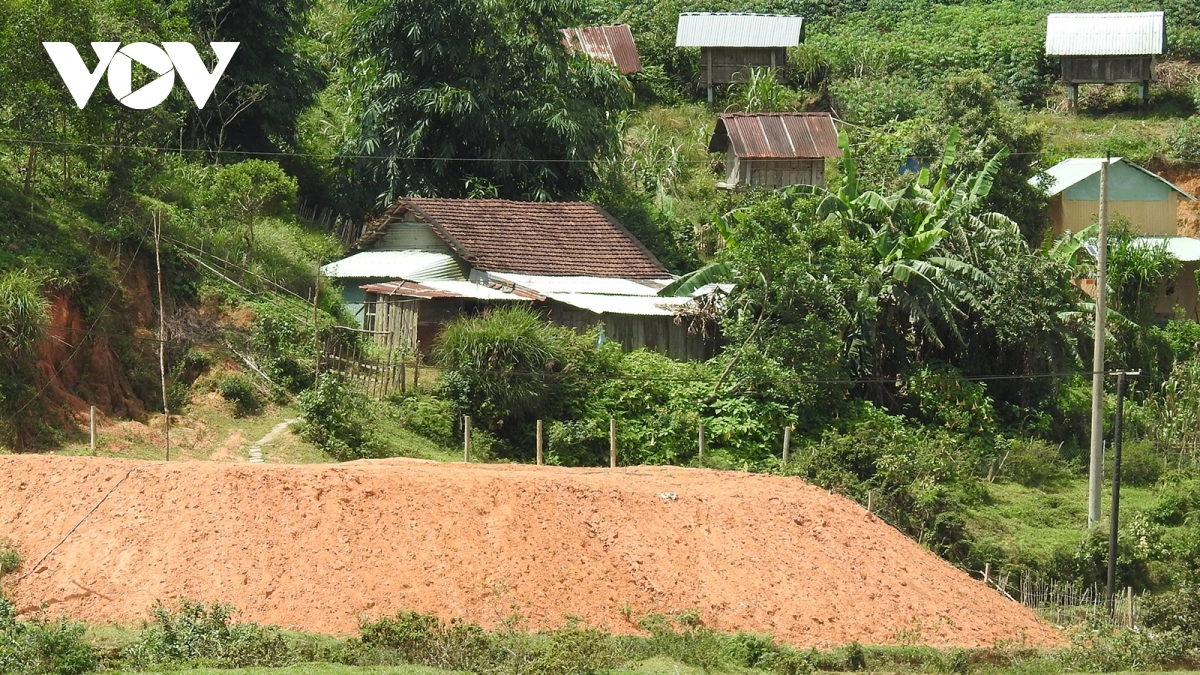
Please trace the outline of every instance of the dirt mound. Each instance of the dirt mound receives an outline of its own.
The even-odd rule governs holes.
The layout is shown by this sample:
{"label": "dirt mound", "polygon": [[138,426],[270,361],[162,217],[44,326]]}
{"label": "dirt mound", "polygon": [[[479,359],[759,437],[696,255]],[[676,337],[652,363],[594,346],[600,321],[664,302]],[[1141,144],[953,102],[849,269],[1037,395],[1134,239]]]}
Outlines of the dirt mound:
{"label": "dirt mound", "polygon": [[[93,621],[131,622],[145,617],[152,602],[183,597],[234,604],[250,619],[319,632],[353,632],[359,615],[377,616],[405,608],[494,625],[516,612],[533,628],[561,625],[569,616],[619,632],[636,632],[628,615],[698,609],[705,624],[718,630],[767,632],[795,645],[830,646],[849,642],[989,646],[1003,639],[1043,646],[1061,641],[1055,630],[1037,621],[1030,612],[930,554],[856,504],[792,478],[676,468],[578,469],[446,464],[409,460],[302,466],[157,463],[83,458],[0,456],[0,534],[18,541],[27,562],[9,592],[26,613],[46,601],[50,612]],[[93,508],[92,514],[47,557],[40,560]]]}

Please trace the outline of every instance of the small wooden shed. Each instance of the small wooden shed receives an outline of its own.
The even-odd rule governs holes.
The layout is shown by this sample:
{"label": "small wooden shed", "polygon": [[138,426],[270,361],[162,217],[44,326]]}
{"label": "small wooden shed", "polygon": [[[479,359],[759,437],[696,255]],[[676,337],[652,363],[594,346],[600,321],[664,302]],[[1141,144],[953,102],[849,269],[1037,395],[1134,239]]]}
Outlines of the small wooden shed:
{"label": "small wooden shed", "polygon": [[742,185],[767,188],[776,188],[792,185],[824,186],[825,159],[843,155],[837,143],[837,131],[830,113],[756,113],[752,114],[725,114],[720,116],[709,146],[709,152],[726,152],[726,178],[717,187],[732,188]]}
{"label": "small wooden shed", "polygon": [[[1178,206],[1180,199],[1195,201],[1194,197],[1151,171],[1119,157],[1110,158],[1108,197],[1110,212],[1113,216],[1123,216],[1138,234],[1150,236],[1173,236],[1177,234]],[[1051,199],[1050,206],[1051,228],[1054,233],[1077,232],[1097,222],[1099,207],[1100,178],[1102,158],[1070,158],[1046,170],[1052,181],[1046,188]]]}
{"label": "small wooden shed", "polygon": [[642,66],[630,26],[626,24],[593,26],[565,29],[561,30],[563,44],[569,49],[583,52],[595,59],[609,63],[618,68],[621,73],[626,75],[642,72]]}
{"label": "small wooden shed", "polygon": [[708,99],[713,100],[713,86],[744,81],[750,67],[783,67],[787,61],[787,48],[798,45],[803,39],[803,18],[799,16],[743,13],[680,13],[677,31],[676,47],[701,48],[701,83],[708,88]]}
{"label": "small wooden shed", "polygon": [[1143,103],[1148,100],[1149,82],[1153,80],[1155,59],[1166,52],[1165,14],[1160,11],[1150,12],[1101,13],[1057,13],[1047,16],[1046,55],[1059,57],[1061,65],[1061,79],[1068,87],[1069,105],[1074,108],[1078,98],[1078,84],[1102,84],[1138,83],[1140,97]]}

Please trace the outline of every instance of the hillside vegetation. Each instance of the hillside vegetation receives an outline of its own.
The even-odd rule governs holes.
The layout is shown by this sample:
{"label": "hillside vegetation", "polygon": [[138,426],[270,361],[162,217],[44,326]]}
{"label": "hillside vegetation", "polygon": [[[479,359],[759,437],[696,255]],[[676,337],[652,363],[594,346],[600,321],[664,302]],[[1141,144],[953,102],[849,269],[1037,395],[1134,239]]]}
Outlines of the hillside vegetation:
{"label": "hillside vegetation", "polygon": [[[272,415],[297,405],[306,459],[417,455],[444,459],[459,451],[462,414],[474,416],[474,458],[532,462],[537,419],[545,420],[547,461],[563,465],[606,465],[610,419],[616,418],[623,463],[678,464],[791,474],[873,505],[888,522],[957,565],[1088,586],[1103,580],[1103,534],[1085,531],[1082,493],[1089,436],[1092,305],[1071,280],[1093,274],[1083,235],[1050,241],[1042,172],[1064,157],[1112,154],[1136,160],[1194,191],[1200,182],[1200,14],[1189,0],[962,0],[708,0],[681,4],[652,0],[438,0],[179,0],[0,0],[0,369],[0,445],[14,451],[82,450],[81,421],[93,402],[110,418],[147,422],[164,408],[159,371],[159,307],[166,316],[167,407],[184,422],[210,414],[203,403],[219,393],[233,415]],[[372,347],[336,325],[353,325],[333,288],[314,271],[343,254],[342,225],[368,219],[399,195],[594,200],[615,215],[692,288],[714,280],[737,284],[731,296],[688,320],[721,334],[725,351],[708,363],[680,363],[553,327],[523,312],[496,312],[456,323],[438,340],[436,383],[379,401],[318,367],[318,343],[360,357]],[[1193,315],[1161,320],[1148,309],[1180,267],[1165,251],[1130,246],[1133,233],[1118,222],[1112,241],[1108,368],[1141,369],[1126,402],[1127,480],[1118,585],[1160,593],[1155,625],[1193,648],[1200,645],[1200,464],[1200,326]],[[98,40],[242,43],[207,107],[197,109],[182,86],[160,107],[133,111],[114,102],[103,80],[86,109],[76,107],[39,43],[53,40],[85,45]],[[721,111],[827,110],[839,118],[845,157],[828,165],[827,189],[729,193],[715,188],[725,159],[706,150]],[[1166,9],[1169,48],[1143,109],[1132,87],[1084,86],[1075,114],[1042,46],[1047,12]],[[701,103],[698,51],[673,47],[680,10],[787,12],[806,16],[806,42],[790,50],[788,67],[718,91],[715,104]],[[558,28],[598,22],[630,23],[646,70],[630,77],[559,44]],[[156,280],[155,229],[161,227],[162,298]],[[784,427],[792,427],[790,462],[780,457]],[[698,457],[699,425],[706,431],[706,457]],[[1180,222],[1200,224],[1190,203]]]}

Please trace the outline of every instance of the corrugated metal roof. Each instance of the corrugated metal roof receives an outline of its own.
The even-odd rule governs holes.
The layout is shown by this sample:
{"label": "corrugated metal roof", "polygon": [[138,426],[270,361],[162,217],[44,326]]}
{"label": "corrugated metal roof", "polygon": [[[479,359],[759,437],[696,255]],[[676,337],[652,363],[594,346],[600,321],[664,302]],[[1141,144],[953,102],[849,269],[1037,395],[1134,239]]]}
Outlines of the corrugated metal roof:
{"label": "corrugated metal roof", "polygon": [[1131,245],[1139,247],[1150,248],[1162,247],[1180,262],[1193,262],[1200,261],[1200,239],[1180,236],[1152,236],[1150,237],[1139,237],[1130,241]]}
{"label": "corrugated metal roof", "polygon": [[666,277],[660,280],[638,280],[604,277],[582,276],[543,276],[506,273],[488,273],[488,278],[518,285],[541,294],[572,293],[635,296],[654,296],[664,286],[672,280]]}
{"label": "corrugated metal roof", "polygon": [[1060,56],[1110,56],[1133,55],[1162,55],[1166,49],[1166,38],[1164,12],[1099,13],[1060,13],[1050,14],[1047,21],[1046,54]]}
{"label": "corrugated metal roof", "polygon": [[799,44],[803,38],[803,18],[799,16],[743,13],[683,13],[679,16],[676,47],[791,47]]}
{"label": "corrugated metal roof", "polygon": [[759,113],[755,114],[726,114],[720,116],[709,146],[709,152],[723,152],[732,144],[735,155],[740,158],[774,159],[839,157],[843,154],[837,143],[837,130],[829,113]]}
{"label": "corrugated metal roof", "polygon": [[592,57],[613,64],[624,74],[642,72],[642,67],[629,24],[621,24],[562,29],[563,42],[568,48],[580,50]]}
{"label": "corrugated metal roof", "polygon": [[361,252],[323,266],[322,273],[326,276],[334,278],[400,278],[419,281],[427,279],[462,279],[463,275],[455,259],[447,254],[422,251],[372,251]]}
{"label": "corrugated metal roof", "polygon": [[[1047,169],[1046,173],[1050,175],[1053,181],[1047,188],[1048,196],[1055,196],[1070,187],[1100,172],[1104,158],[1069,158]],[[1194,197],[1177,186],[1145,168],[1128,161],[1121,157],[1113,157],[1109,160],[1111,165],[1120,162],[1149,176],[1165,184],[1188,199],[1194,201]],[[1029,182],[1036,184],[1035,179]]]}
{"label": "corrugated metal roof", "polygon": [[395,281],[361,286],[365,291],[382,295],[429,299],[438,298],[457,298],[487,300],[516,301],[543,300],[540,296],[517,289],[496,288],[467,281],[453,280],[427,280],[419,283],[411,281]]}
{"label": "corrugated metal roof", "polygon": [[615,314],[649,316],[674,316],[693,299],[689,297],[668,297],[617,295],[582,293],[559,293],[548,295],[550,299],[598,314]]}

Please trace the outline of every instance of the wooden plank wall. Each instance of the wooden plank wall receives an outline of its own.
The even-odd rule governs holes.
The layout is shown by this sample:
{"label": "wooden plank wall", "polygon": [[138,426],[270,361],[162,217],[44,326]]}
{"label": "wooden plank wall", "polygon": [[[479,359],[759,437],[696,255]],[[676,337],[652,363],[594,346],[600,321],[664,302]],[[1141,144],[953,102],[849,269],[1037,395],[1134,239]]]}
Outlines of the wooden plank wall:
{"label": "wooden plank wall", "polygon": [[786,48],[701,48],[701,84],[706,86],[710,84],[726,84],[745,81],[749,67],[783,67],[786,63]]}
{"label": "wooden plank wall", "polygon": [[1149,56],[1074,57],[1060,57],[1063,83],[1138,83],[1153,80],[1153,57]]}

